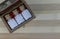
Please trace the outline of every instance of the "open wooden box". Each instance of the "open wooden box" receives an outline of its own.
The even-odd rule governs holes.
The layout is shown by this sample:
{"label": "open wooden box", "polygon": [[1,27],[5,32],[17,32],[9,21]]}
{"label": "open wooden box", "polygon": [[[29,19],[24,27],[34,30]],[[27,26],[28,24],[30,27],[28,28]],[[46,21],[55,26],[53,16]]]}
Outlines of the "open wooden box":
{"label": "open wooden box", "polygon": [[[35,18],[34,14],[32,12],[31,10],[27,4],[24,0],[6,0],[5,2],[2,3],[2,4],[0,4],[1,7],[0,7],[0,15],[5,25],[6,25],[7,28],[7,27],[11,34],[14,31],[20,27],[25,25],[27,22],[31,21],[32,19]],[[2,6],[4,6],[3,8]],[[3,5],[4,4],[4,5]]]}

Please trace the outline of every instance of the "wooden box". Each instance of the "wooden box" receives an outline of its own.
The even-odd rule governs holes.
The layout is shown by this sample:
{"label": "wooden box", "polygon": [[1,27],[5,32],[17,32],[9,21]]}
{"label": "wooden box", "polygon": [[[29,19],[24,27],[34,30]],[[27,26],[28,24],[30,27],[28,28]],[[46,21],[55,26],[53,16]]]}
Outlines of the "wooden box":
{"label": "wooden box", "polygon": [[26,23],[30,21],[34,18],[35,18],[35,17],[31,10],[27,4],[24,0],[8,0],[4,1],[4,2],[0,4],[0,15],[4,23],[10,32],[11,33],[20,27],[25,25]]}

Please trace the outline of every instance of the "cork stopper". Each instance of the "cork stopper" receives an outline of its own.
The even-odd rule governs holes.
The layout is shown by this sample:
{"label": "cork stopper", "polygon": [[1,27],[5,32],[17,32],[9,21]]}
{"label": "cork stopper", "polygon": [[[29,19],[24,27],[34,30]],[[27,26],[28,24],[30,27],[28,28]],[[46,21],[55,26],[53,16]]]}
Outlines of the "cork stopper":
{"label": "cork stopper", "polygon": [[9,20],[11,17],[8,15],[5,16],[6,20]]}
{"label": "cork stopper", "polygon": [[18,13],[17,9],[13,10],[15,11],[12,11],[14,14],[15,15],[19,14]]}
{"label": "cork stopper", "polygon": [[21,11],[25,10],[25,9],[24,5],[22,5],[19,7]]}

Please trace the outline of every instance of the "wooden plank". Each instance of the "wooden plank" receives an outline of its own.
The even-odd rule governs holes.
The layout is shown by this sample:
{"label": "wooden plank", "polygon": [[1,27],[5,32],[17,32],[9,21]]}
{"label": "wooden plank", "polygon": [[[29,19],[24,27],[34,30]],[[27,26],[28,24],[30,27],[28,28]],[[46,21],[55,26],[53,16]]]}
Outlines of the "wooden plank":
{"label": "wooden plank", "polygon": [[60,4],[60,0],[26,0],[28,4],[53,4],[51,3],[56,4]]}
{"label": "wooden plank", "polygon": [[0,39],[60,39],[60,33],[29,33],[31,34],[27,33],[28,34],[24,33],[20,33],[22,34],[0,34]]}
{"label": "wooden plank", "polygon": [[[50,19],[46,20],[41,20],[40,16],[41,17],[39,14],[36,14],[36,18],[25,25],[24,24],[24,28],[23,26],[14,32],[12,33],[59,33],[60,31],[60,20],[52,19],[54,20],[48,20]],[[0,22],[0,33],[9,33],[8,29],[6,27],[2,21],[1,19]]]}
{"label": "wooden plank", "polygon": [[39,11],[48,10],[46,11],[51,10],[60,10],[60,4],[56,4],[50,3],[52,4],[29,4],[29,5],[32,10]]}

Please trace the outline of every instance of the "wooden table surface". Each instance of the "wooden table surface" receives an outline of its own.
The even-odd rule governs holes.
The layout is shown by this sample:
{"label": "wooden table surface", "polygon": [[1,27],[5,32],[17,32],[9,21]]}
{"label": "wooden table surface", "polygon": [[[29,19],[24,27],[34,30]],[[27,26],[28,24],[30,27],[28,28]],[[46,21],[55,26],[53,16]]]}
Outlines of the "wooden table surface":
{"label": "wooden table surface", "polygon": [[0,34],[0,39],[60,39],[60,33],[26,33],[28,34],[24,33],[16,34],[18,33],[12,34],[8,34],[4,33],[6,34]]}

